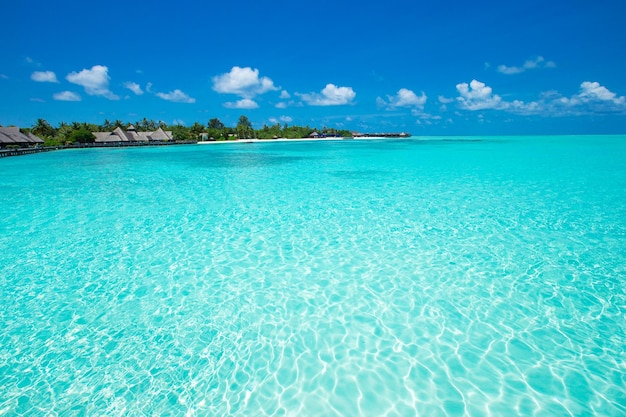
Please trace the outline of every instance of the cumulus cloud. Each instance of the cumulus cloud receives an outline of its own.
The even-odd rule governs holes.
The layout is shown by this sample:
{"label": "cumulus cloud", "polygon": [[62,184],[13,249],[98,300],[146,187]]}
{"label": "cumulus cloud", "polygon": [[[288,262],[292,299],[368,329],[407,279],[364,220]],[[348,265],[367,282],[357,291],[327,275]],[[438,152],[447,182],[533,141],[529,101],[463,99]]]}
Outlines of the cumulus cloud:
{"label": "cumulus cloud", "polygon": [[424,106],[427,100],[427,97],[423,91],[419,97],[411,90],[405,88],[401,88],[395,96],[388,95],[386,100],[379,97],[376,99],[379,105],[385,106],[389,109],[400,107],[409,107],[423,109]]}
{"label": "cumulus cloud", "polygon": [[223,104],[225,108],[234,109],[255,109],[259,107],[258,103],[251,99],[245,98],[234,102],[227,102]]}
{"label": "cumulus cloud", "polygon": [[326,106],[350,104],[355,97],[357,95],[351,87],[339,87],[333,84],[327,84],[325,88],[319,93],[297,94],[306,103],[313,106]]}
{"label": "cumulus cloud", "polygon": [[196,99],[191,97],[179,89],[175,89],[175,90],[168,93],[157,92],[156,95],[161,98],[165,100],[173,102],[186,103],[195,103]]}
{"label": "cumulus cloud", "polygon": [[56,83],[60,82],[58,81],[55,73],[51,71],[36,71],[31,74],[31,78],[33,81],[40,82],[48,82]]}
{"label": "cumulus cloud", "polygon": [[605,87],[596,82],[585,81],[581,84],[580,88],[580,92],[578,96],[581,100],[586,101],[595,101],[593,100],[611,102],[614,104],[620,105],[625,103],[626,99],[624,96],[617,97],[617,94],[612,92]]}
{"label": "cumulus cloud", "polygon": [[508,75],[519,74],[531,69],[546,68],[553,68],[557,65],[552,61],[546,61],[544,57],[540,56],[534,59],[530,59],[524,62],[523,66],[512,66],[500,65],[497,67],[497,71],[504,74]]}
{"label": "cumulus cloud", "polygon": [[456,88],[460,95],[457,99],[457,101],[461,108],[468,110],[501,109],[503,105],[501,97],[492,93],[492,88],[479,81],[474,79],[469,83],[461,83],[456,85]]}
{"label": "cumulus cloud", "polygon": [[541,103],[535,102],[528,103],[518,100],[510,101],[505,101],[498,95],[493,93],[492,88],[477,80],[473,80],[469,83],[460,83],[455,86],[460,95],[455,99],[460,108],[471,111],[486,110],[505,110],[513,113],[526,114],[537,113],[542,110]]}
{"label": "cumulus cloud", "polygon": [[618,95],[597,82],[585,81],[580,85],[579,93],[568,97],[562,96],[556,92],[551,92],[543,96],[551,101],[546,101],[546,105],[554,113],[564,112],[568,114],[616,113],[626,113],[626,97]]}
{"label": "cumulus cloud", "polygon": [[62,101],[81,101],[81,97],[77,94],[73,92],[69,91],[65,91],[57,93],[56,92],[53,96],[54,101],[55,100]]}
{"label": "cumulus cloud", "polygon": [[144,93],[139,84],[132,82],[125,82],[124,85],[124,87],[130,90],[136,95],[141,95]]}
{"label": "cumulus cloud", "polygon": [[234,65],[230,72],[219,75],[212,78],[214,92],[239,95],[243,98],[251,99],[258,95],[271,91],[278,90],[271,79],[267,77],[259,77],[259,70],[248,67],[242,68]]}
{"label": "cumulus cloud", "polygon": [[109,89],[109,84],[110,78],[108,74],[108,67],[100,65],[96,65],[89,69],[84,69],[79,72],[73,72],[67,75],[66,79],[70,82],[84,87],[85,91],[88,95],[99,95],[111,100],[119,100],[118,96],[112,93]]}
{"label": "cumulus cloud", "polygon": [[471,111],[480,110],[500,110],[522,115],[541,114],[556,117],[567,115],[584,115],[608,113],[626,113],[626,97],[618,95],[597,82],[586,81],[581,83],[579,92],[569,97],[564,96],[556,91],[545,92],[535,101],[526,102],[519,100],[505,101],[498,95],[493,93],[492,89],[480,81],[472,80],[470,84],[464,83],[456,85],[459,96],[456,100],[460,108]]}
{"label": "cumulus cloud", "polygon": [[291,98],[291,95],[286,90],[282,90],[280,95],[279,98],[282,99],[287,99]]}

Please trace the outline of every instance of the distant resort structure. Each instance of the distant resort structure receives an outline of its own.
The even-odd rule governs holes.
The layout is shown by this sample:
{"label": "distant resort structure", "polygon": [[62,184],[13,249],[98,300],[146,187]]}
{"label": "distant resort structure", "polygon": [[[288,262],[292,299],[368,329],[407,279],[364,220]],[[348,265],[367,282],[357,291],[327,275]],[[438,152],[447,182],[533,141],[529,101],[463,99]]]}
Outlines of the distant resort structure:
{"label": "distant resort structure", "polygon": [[352,132],[353,138],[406,138],[411,136],[411,134],[406,132],[394,133],[385,132],[381,133],[366,133]]}
{"label": "distant resort structure", "polygon": [[[216,141],[207,131],[184,135],[179,131],[172,131],[181,127],[176,126],[171,130],[165,130],[161,127],[148,131],[138,131],[132,123],[125,129],[119,125],[113,131],[95,131],[75,123],[72,133],[79,132],[83,135],[77,135],[70,140],[66,137],[63,143],[48,143],[49,138],[55,134],[54,130],[42,119],[39,123],[45,128],[52,129],[52,133],[44,133],[46,141],[32,133],[30,129],[21,129],[15,126],[7,127],[0,126],[0,157],[9,156],[15,156],[66,148],[99,147],[107,147],[204,143]],[[377,133],[364,133],[345,131],[339,131],[332,129],[319,132],[315,129],[304,134],[301,128],[281,133],[294,136],[278,136],[280,129],[275,135],[263,137],[254,133],[263,133],[267,129],[256,131],[250,127],[244,130],[233,129],[229,131],[222,129],[212,129],[223,135],[217,141],[258,141],[271,139],[290,140],[319,139],[388,138],[407,138],[412,135],[406,132],[394,133],[387,132]],[[36,132],[42,131],[40,127]]]}
{"label": "distant resort structure", "polygon": [[0,126],[0,157],[26,155],[24,154],[37,153],[47,149],[43,147],[44,142],[42,139],[31,133],[26,134],[20,131],[19,127],[4,127]]}
{"label": "distant resort structure", "polygon": [[0,127],[0,146],[3,148],[10,146],[26,147],[39,145],[43,145],[44,141],[40,138],[31,133],[26,134],[21,132],[18,127]]}
{"label": "distant resort structure", "polygon": [[137,131],[134,125],[130,125],[125,131],[120,126],[111,132],[93,132],[95,139],[94,143],[109,143],[132,142],[155,142],[170,141],[174,139],[171,131],[165,131],[160,127],[156,130],[151,132],[143,131]]}

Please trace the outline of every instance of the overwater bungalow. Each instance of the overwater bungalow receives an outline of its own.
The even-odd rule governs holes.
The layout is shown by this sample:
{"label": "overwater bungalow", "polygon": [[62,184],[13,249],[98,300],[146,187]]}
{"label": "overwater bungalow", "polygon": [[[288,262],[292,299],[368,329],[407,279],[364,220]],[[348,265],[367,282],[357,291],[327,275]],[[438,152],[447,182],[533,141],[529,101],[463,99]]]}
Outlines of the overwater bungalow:
{"label": "overwater bungalow", "polygon": [[140,131],[138,132],[134,126],[131,125],[125,130],[119,127],[111,132],[95,132],[92,134],[96,137],[95,142],[98,143],[108,143],[131,142],[169,141],[173,139],[172,131],[165,131],[159,127],[156,131],[150,132]]}
{"label": "overwater bungalow", "polygon": [[22,133],[18,127],[0,127],[0,148],[5,148],[8,146],[12,146],[16,145],[20,147],[27,147],[38,146],[43,145],[44,141],[38,137],[31,133],[26,134]]}

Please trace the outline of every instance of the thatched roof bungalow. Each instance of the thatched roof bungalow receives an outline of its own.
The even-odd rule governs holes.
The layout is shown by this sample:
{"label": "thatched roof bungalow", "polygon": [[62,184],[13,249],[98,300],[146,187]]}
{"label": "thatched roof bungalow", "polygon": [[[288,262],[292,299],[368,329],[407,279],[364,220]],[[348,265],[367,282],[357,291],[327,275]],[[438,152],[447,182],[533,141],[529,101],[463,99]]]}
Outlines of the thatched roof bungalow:
{"label": "thatched roof bungalow", "polygon": [[132,142],[166,141],[173,140],[172,131],[165,131],[160,128],[153,132],[138,132],[134,126],[130,125],[126,130],[126,131],[119,127],[111,132],[94,132],[95,140],[96,143],[109,143]]}
{"label": "thatched roof bungalow", "polygon": [[171,131],[165,131],[161,128],[159,127],[158,129],[150,134],[150,140],[163,141],[172,140],[173,136]]}
{"label": "thatched roof bungalow", "polygon": [[17,145],[21,147],[25,147],[39,145],[43,144],[45,142],[43,140],[31,133],[25,134],[20,131],[18,127],[0,127],[0,147],[4,148],[10,145]]}

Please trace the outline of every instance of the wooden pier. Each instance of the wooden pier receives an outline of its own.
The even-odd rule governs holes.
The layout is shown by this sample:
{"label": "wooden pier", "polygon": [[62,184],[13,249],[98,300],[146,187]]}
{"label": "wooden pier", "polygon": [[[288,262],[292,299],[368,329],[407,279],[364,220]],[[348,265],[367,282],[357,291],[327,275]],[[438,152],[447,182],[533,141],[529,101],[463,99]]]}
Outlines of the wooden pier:
{"label": "wooden pier", "polygon": [[57,147],[34,147],[32,148],[26,148],[4,149],[0,149],[0,157],[4,157],[17,156],[32,154],[51,151],[58,149]]}
{"label": "wooden pier", "polygon": [[160,141],[138,142],[120,142],[98,143],[87,143],[61,146],[41,147],[20,148],[8,149],[0,149],[0,157],[18,156],[50,151],[56,150],[71,149],[94,148],[127,147],[152,146],[167,146],[178,145],[197,144],[197,141]]}

